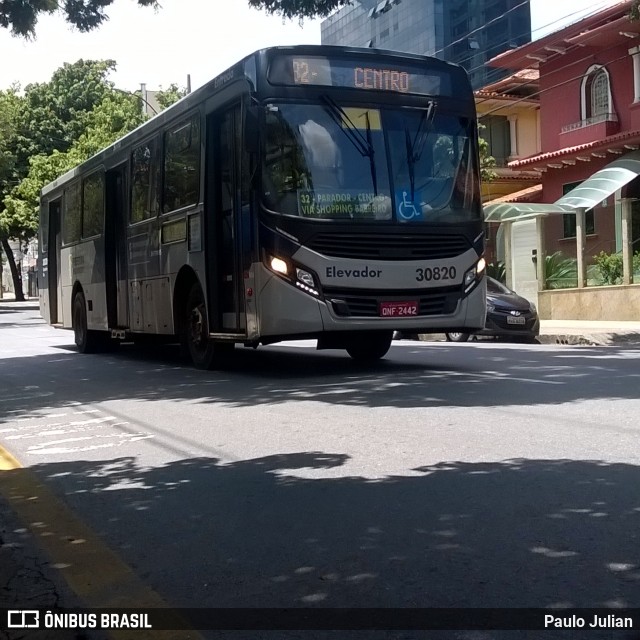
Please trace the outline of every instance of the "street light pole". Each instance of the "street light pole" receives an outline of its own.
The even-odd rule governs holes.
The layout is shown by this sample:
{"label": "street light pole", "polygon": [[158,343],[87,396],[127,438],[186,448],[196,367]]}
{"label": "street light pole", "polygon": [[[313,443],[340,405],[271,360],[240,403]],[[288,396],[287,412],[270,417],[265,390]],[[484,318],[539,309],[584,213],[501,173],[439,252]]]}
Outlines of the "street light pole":
{"label": "street light pole", "polygon": [[[154,106],[144,97],[136,92],[127,91],[119,88],[113,87],[113,90],[117,91],[126,95],[138,98],[152,111],[154,116],[159,114]],[[141,94],[143,90],[146,96],[146,91],[145,84],[141,84]]]}

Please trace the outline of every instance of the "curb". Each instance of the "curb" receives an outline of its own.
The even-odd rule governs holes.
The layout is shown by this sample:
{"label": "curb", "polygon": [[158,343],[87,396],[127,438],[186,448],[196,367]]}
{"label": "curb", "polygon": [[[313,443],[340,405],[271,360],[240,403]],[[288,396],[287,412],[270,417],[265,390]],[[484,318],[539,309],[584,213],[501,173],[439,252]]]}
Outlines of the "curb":
{"label": "curb", "polygon": [[640,333],[606,333],[567,334],[542,334],[538,336],[539,343],[546,344],[577,345],[586,346],[629,346],[640,345]]}
{"label": "curb", "polygon": [[[640,346],[640,333],[634,332],[624,332],[620,333],[610,332],[596,332],[592,333],[558,333],[540,334],[537,339],[540,344],[580,346]],[[421,333],[405,338],[426,342],[441,342],[445,341],[444,334],[427,334]],[[486,338],[480,338],[481,341],[491,341],[490,337]],[[510,341],[504,340],[505,344]]]}

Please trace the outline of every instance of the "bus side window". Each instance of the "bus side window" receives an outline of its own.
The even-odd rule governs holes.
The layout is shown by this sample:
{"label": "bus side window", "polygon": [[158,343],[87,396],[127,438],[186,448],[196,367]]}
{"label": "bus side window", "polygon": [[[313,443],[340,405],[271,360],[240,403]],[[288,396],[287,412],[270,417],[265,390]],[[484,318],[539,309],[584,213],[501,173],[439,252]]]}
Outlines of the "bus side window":
{"label": "bus side window", "polygon": [[167,212],[198,203],[200,192],[200,115],[196,114],[187,121],[182,123],[165,133],[164,156],[164,173],[163,212]]}
{"label": "bus side window", "polygon": [[82,234],[82,238],[86,238],[99,235],[103,232],[104,208],[104,200],[105,196],[104,185],[104,174],[102,172],[92,174],[83,181]]}
{"label": "bus side window", "polygon": [[64,245],[79,241],[81,236],[81,185],[79,181],[64,189],[63,208],[62,240]]}
{"label": "bus side window", "polygon": [[156,168],[156,144],[153,140],[133,150],[132,158],[132,178],[131,223],[136,223],[155,216],[157,212],[157,200],[156,195],[157,191]]}

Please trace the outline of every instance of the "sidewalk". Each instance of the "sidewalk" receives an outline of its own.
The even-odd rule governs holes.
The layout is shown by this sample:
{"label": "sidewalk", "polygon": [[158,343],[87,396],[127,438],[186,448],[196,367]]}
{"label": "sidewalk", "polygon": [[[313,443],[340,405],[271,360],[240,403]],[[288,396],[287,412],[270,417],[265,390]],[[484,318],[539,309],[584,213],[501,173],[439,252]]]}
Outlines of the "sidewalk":
{"label": "sidewalk", "polygon": [[573,320],[541,320],[539,342],[547,344],[610,345],[628,345],[635,344],[640,345],[640,321],[595,321]]}

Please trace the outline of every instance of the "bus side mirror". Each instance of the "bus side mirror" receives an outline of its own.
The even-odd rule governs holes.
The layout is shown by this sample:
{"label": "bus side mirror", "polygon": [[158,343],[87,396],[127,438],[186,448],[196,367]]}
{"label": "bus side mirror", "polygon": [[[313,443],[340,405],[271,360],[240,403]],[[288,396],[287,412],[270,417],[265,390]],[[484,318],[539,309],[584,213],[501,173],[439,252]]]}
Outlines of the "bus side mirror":
{"label": "bus side mirror", "polygon": [[253,105],[249,105],[245,110],[244,142],[246,150],[251,153],[258,153],[258,108]]}

